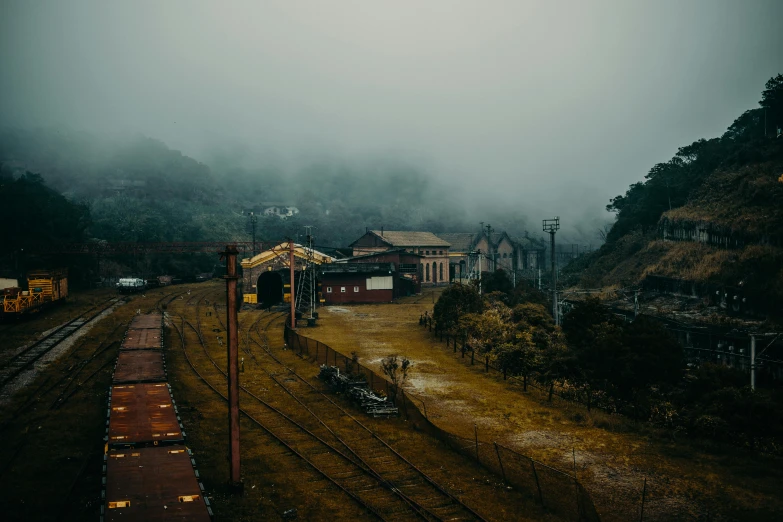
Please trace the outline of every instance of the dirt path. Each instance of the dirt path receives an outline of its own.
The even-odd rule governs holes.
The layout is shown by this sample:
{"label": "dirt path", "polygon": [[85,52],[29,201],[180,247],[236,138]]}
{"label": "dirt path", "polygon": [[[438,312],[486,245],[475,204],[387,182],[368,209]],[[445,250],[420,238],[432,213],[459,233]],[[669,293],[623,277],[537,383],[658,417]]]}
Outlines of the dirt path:
{"label": "dirt path", "polygon": [[561,400],[549,405],[543,393],[533,390],[523,394],[520,386],[486,374],[480,361],[471,367],[469,360],[461,358],[418,324],[420,313],[433,310],[431,298],[407,298],[396,304],[328,307],[322,309],[318,328],[300,329],[301,334],[317,339],[346,355],[356,350],[363,364],[378,369],[382,357],[395,353],[409,357],[414,362],[407,389],[424,400],[431,420],[440,427],[465,438],[473,438],[475,424],[481,441],[496,441],[555,467],[573,472],[575,460],[577,475],[590,492],[604,522],[638,520],[643,484],[647,480],[644,521],[681,520],[779,520],[783,515],[783,499],[777,486],[783,477],[780,460],[730,448],[705,448],[705,444],[689,441],[663,441],[646,428],[621,417],[595,412],[588,414],[585,408]]}

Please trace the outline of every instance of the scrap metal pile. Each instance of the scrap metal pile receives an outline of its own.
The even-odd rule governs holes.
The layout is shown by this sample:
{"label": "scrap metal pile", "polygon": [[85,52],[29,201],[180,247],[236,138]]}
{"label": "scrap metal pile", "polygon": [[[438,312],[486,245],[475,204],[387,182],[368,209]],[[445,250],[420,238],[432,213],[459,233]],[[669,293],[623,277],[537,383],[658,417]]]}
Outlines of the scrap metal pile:
{"label": "scrap metal pile", "polygon": [[398,408],[386,397],[379,396],[369,389],[365,380],[355,378],[351,376],[340,372],[340,368],[333,366],[321,365],[320,370],[319,377],[325,381],[334,389],[345,393],[368,414],[377,417],[398,415]]}

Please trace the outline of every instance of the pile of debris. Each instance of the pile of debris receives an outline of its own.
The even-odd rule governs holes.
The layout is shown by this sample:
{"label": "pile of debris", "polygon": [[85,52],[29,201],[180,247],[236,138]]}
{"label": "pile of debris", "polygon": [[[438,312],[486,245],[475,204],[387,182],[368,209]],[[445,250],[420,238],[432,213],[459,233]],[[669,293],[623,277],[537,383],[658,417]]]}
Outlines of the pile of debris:
{"label": "pile of debris", "polygon": [[375,417],[385,417],[394,415],[398,415],[398,408],[386,397],[379,396],[369,389],[366,380],[354,378],[347,374],[341,373],[339,367],[333,366],[321,365],[320,369],[319,378],[323,379],[335,390],[346,393],[351,399],[355,403],[361,407],[366,413]]}

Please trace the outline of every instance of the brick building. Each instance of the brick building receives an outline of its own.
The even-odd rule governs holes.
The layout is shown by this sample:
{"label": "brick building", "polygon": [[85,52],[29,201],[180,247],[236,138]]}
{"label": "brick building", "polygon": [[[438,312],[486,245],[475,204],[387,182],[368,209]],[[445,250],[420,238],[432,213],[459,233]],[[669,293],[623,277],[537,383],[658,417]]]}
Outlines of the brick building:
{"label": "brick building", "polygon": [[322,296],[325,304],[329,305],[345,303],[376,303],[391,302],[399,290],[398,278],[393,263],[334,263],[320,266],[320,275]]}
{"label": "brick building", "polygon": [[481,272],[491,272],[497,269],[502,269],[508,272],[534,270],[544,266],[546,243],[542,240],[529,237],[511,237],[505,232],[489,235],[483,230],[476,233],[442,233],[437,236],[451,244],[449,252],[450,274],[450,281],[458,281],[470,278],[472,271],[474,278],[479,266],[479,256],[481,259]]}
{"label": "brick building", "polygon": [[419,280],[422,284],[429,285],[445,283],[449,281],[449,253],[450,243],[429,232],[388,231],[380,230],[368,230],[365,234],[350,245],[353,250],[354,256],[359,256],[399,250],[419,256],[418,275]]}

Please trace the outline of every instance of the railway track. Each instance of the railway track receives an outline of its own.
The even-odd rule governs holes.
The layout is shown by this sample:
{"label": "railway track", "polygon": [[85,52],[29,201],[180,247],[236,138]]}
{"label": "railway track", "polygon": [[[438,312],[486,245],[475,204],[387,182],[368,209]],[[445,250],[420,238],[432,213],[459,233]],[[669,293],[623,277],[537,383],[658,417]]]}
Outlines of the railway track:
{"label": "railway track", "polygon": [[[267,319],[263,332],[283,313],[260,315],[240,338],[242,348],[266,375],[266,382],[255,384],[259,391],[240,386],[241,393],[252,399],[253,408],[246,406],[242,411],[248,418],[380,520],[424,520],[432,521],[485,519],[428,476],[350,414],[273,356],[264,344],[266,340],[262,332],[261,321]],[[196,375],[217,394],[226,399],[219,389],[225,381],[224,357],[218,362],[205,341],[198,301],[196,325],[182,318],[181,335],[186,360]],[[202,350],[190,351],[184,341],[187,329],[196,337]],[[251,342],[264,348],[264,364],[258,361],[251,348]],[[212,316],[225,331],[225,326],[218,314]],[[270,371],[264,366],[271,361],[276,370]],[[261,341],[252,338],[254,328]],[[323,412],[328,412],[328,423]]]}
{"label": "railway track", "polygon": [[9,359],[0,370],[0,388],[4,387],[11,381],[28,369],[38,360],[109,308],[117,303],[122,298],[114,297],[103,302],[64,324]]}

